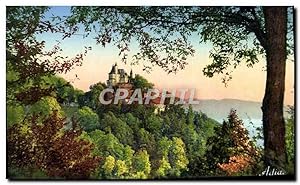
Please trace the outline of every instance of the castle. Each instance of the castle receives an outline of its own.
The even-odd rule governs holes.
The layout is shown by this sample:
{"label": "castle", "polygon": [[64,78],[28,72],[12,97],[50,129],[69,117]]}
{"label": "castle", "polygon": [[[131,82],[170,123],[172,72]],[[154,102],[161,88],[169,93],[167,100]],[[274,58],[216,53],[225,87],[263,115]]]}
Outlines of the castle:
{"label": "castle", "polygon": [[109,74],[109,80],[108,78],[107,83],[108,87],[112,87],[123,84],[128,84],[132,82],[133,76],[132,70],[130,71],[130,75],[127,74],[124,69],[118,69],[117,63],[114,64],[116,65],[113,65],[111,70]]}
{"label": "castle", "polygon": [[[107,86],[110,88],[115,88],[113,89],[119,88],[126,89],[128,92],[128,96],[123,100],[122,100],[125,104],[128,102],[134,91],[133,81],[134,79],[132,70],[131,70],[129,75],[126,73],[124,69],[118,69],[117,63],[115,63],[112,67],[112,68],[108,75],[109,77],[109,79],[107,81]],[[165,106],[164,104],[160,104],[160,100],[161,96],[157,97],[157,98],[150,100],[149,104],[152,105],[156,105],[156,107],[155,112],[164,110]],[[114,93],[109,92],[107,93],[106,93],[104,98],[106,101],[114,98]],[[143,96],[143,102],[145,99],[146,93],[145,93],[141,96]],[[135,104],[138,102],[134,102]]]}

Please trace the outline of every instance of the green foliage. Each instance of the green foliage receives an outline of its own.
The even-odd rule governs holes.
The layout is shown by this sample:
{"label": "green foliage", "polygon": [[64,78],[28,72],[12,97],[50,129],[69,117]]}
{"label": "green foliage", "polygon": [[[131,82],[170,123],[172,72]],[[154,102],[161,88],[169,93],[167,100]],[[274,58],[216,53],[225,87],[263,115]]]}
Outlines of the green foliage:
{"label": "green foliage", "polygon": [[188,110],[186,117],[186,123],[189,125],[193,125],[194,123],[195,118],[195,114],[191,105],[189,105]]}
{"label": "green foliage", "polygon": [[172,168],[170,171],[171,174],[175,176],[180,176],[181,172],[182,171],[187,169],[187,166],[189,162],[186,155],[185,150],[185,145],[181,138],[173,137],[172,140],[172,144],[170,148],[169,156],[169,160]]}
{"label": "green foliage", "polygon": [[62,104],[69,105],[72,103],[78,103],[78,97],[84,94],[84,93],[82,90],[76,89],[68,82],[63,78],[56,75],[49,75],[41,78],[41,82],[40,82],[43,88],[53,88],[55,92],[58,102]]}
{"label": "green foliage", "polygon": [[171,168],[171,166],[167,159],[164,157],[160,160],[159,161],[159,167],[156,171],[156,174],[154,174],[158,177],[164,177],[168,175],[168,172]]}
{"label": "green foliage", "polygon": [[121,115],[120,119],[121,119],[132,129],[134,133],[137,133],[138,132],[140,127],[142,127],[142,121],[136,117],[131,113],[126,113],[125,115]]}
{"label": "green foliage", "polygon": [[[196,51],[193,49],[194,35],[199,35],[199,42],[209,43],[211,48],[209,57],[212,59],[212,63],[206,66],[203,70],[204,75],[211,78],[215,75],[222,75],[222,81],[226,86],[228,81],[232,79],[231,73],[240,65],[244,62],[247,67],[252,67],[259,62],[258,58],[261,56],[267,58],[268,78],[266,85],[266,91],[263,109],[264,114],[264,118],[273,117],[282,125],[279,128],[280,133],[284,136],[284,130],[282,118],[282,111],[278,113],[266,112],[273,104],[266,100],[273,98],[267,97],[276,92],[271,92],[279,89],[280,94],[284,94],[284,88],[278,88],[272,87],[279,81],[278,86],[284,86],[284,75],[279,76],[277,80],[273,75],[272,69],[277,69],[281,68],[284,71],[286,55],[293,53],[294,37],[294,26],[293,22],[294,12],[294,7],[262,7],[258,6],[246,7],[234,6],[212,7],[197,7],[193,6],[185,7],[172,6],[164,7],[139,6],[135,7],[73,7],[71,11],[72,13],[67,20],[67,24],[71,30],[80,30],[78,25],[81,25],[88,36],[92,31],[98,35],[95,38],[97,44],[105,45],[112,43],[118,47],[122,60],[125,64],[128,60],[128,54],[132,47],[131,43],[137,42],[138,48],[137,52],[133,54],[134,64],[143,61],[144,70],[149,71],[156,65],[160,67],[169,73],[184,69],[188,62],[188,57],[193,55]],[[277,146],[282,149],[274,151],[282,153],[275,155],[281,155],[278,163],[285,163],[285,143],[280,136],[281,141],[274,141],[269,147],[269,142],[266,142],[266,159],[270,162],[270,158],[274,158],[272,154],[268,154],[268,150],[272,150],[272,145]],[[276,30],[273,26],[274,16],[278,16],[278,24],[282,24],[278,29],[278,35],[272,32]],[[264,133],[267,135],[273,133],[272,127],[265,127]],[[275,60],[271,57],[278,52],[279,57],[275,57],[281,62],[268,62]],[[274,35],[282,47],[280,53],[277,47]],[[278,103],[277,111],[282,109],[282,103]],[[264,119],[266,126],[272,123],[267,123],[269,119]],[[178,128],[180,122],[174,122],[176,128]],[[280,95],[280,101],[283,101],[283,96]],[[266,93],[269,89],[271,93]]]}
{"label": "green foliage", "polygon": [[[178,105],[167,105],[166,110],[157,115],[155,112],[155,106],[146,107],[142,105],[115,105],[115,107],[104,106],[98,104],[97,94],[99,94],[104,87],[101,82],[91,86],[91,90],[77,98],[81,107],[67,105],[70,103],[76,103],[76,99],[68,102],[68,84],[64,79],[53,76],[43,78],[42,85],[46,88],[53,86],[62,88],[56,88],[56,93],[52,97],[46,96],[29,107],[28,113],[33,114],[42,114],[45,118],[52,113],[58,111],[61,117],[65,114],[70,120],[74,116],[78,118],[79,124],[84,130],[78,138],[94,145],[93,149],[91,152],[92,156],[104,158],[101,164],[90,174],[90,178],[111,179],[142,179],[155,178],[180,177],[186,175],[188,169],[189,161],[201,156],[205,153],[205,144],[208,137],[214,134],[214,128],[218,123],[208,118],[205,114],[194,112],[190,106],[187,110]],[[21,133],[24,135],[30,133],[30,125],[24,124],[21,128]],[[65,97],[67,98],[62,101],[63,112],[58,102],[54,97],[61,101]],[[73,125],[70,125],[63,130],[72,130]],[[20,107],[20,116],[18,119],[24,118]],[[81,102],[83,96],[87,101]]]}
{"label": "green foliage", "polygon": [[125,146],[123,150],[123,154],[122,159],[125,161],[126,165],[130,167],[132,164],[132,159],[134,154],[134,150],[129,146],[127,146],[129,145]]}
{"label": "green foliage", "polygon": [[164,157],[168,157],[169,150],[172,144],[172,141],[167,138],[168,137],[164,137],[160,139],[158,143],[158,155]]}
{"label": "green foliage", "polygon": [[87,131],[91,131],[96,129],[99,128],[99,119],[97,114],[92,111],[93,110],[88,107],[85,106],[80,109],[79,109],[77,114],[78,116],[79,122],[82,128]]}
{"label": "green foliage", "polygon": [[197,127],[198,130],[200,135],[206,138],[208,138],[214,135],[215,130],[216,129],[214,128],[219,126],[219,123],[216,121],[210,118],[208,118],[206,114],[200,112],[195,115],[195,119],[194,122]]}
{"label": "green foliage", "polygon": [[115,166],[115,158],[113,156],[109,155],[110,156],[106,157],[104,164],[102,167],[103,168],[106,175],[108,176],[112,175],[113,170]]}
{"label": "green foliage", "polygon": [[[184,8],[180,7],[167,7],[163,8],[147,7],[133,7],[129,8],[125,7],[116,8],[94,7],[72,7],[72,14],[67,20],[69,27],[73,28],[82,23],[86,32],[90,33],[96,28],[104,28],[97,30],[96,43],[104,46],[112,42],[120,49],[120,53],[125,63],[127,60],[127,54],[131,39],[135,38],[139,46],[139,51],[135,54],[133,63],[136,64],[142,61],[146,61],[150,63],[144,63],[144,70],[150,71],[152,64],[155,64],[160,66],[168,72],[176,72],[178,68],[183,69],[186,63],[187,56],[191,56],[194,52],[189,41],[184,37],[182,35],[190,34],[190,30],[186,27],[177,25],[169,21],[158,21],[161,17],[168,18],[177,17]],[[113,37],[113,35],[118,35],[121,37]],[[175,35],[177,37],[172,37],[171,35]],[[178,33],[174,33],[174,31],[178,31]],[[183,21],[190,21],[188,19]]]}
{"label": "green foliage", "polygon": [[7,123],[8,127],[10,127],[15,124],[20,123],[22,122],[25,117],[25,108],[21,105],[15,104],[17,105],[7,105],[6,110],[7,119]]}
{"label": "green foliage", "polygon": [[[135,39],[138,43],[139,47],[133,58],[135,64],[143,61],[144,70],[150,71],[155,64],[166,71],[175,73],[179,70],[183,69],[188,64],[187,59],[195,53],[194,47],[191,40],[193,34],[199,35],[199,42],[209,43],[212,47],[209,55],[213,62],[202,69],[205,76],[212,77],[217,74],[224,75],[223,79],[223,83],[227,83],[231,78],[231,71],[238,67],[243,61],[247,67],[251,67],[258,62],[258,56],[265,55],[266,43],[265,19],[262,7],[181,7],[174,6],[166,7],[146,7],[141,6],[137,7],[72,7],[72,14],[68,19],[68,25],[71,29],[79,24],[83,24],[86,32],[90,33],[95,31],[97,35],[95,39],[97,43],[104,46],[111,43],[115,44],[120,51],[120,55],[122,55],[122,61],[127,62],[131,44]],[[288,45],[289,50],[293,50],[293,37],[292,8],[289,8],[289,23]],[[113,36],[119,35],[117,39]],[[95,29],[99,27],[103,29]]]}
{"label": "green foliage", "polygon": [[39,169],[23,168],[11,167],[9,168],[8,169],[8,173],[10,177],[14,177],[14,179],[20,180],[29,179],[27,180],[36,179],[40,179],[45,180],[49,179],[49,176],[43,171]]}
{"label": "green foliage", "polygon": [[47,117],[52,114],[56,111],[58,112],[58,116],[62,117],[64,113],[63,112],[60,105],[59,104],[55,98],[51,97],[42,97],[40,100],[31,106],[30,105],[29,112],[31,114],[37,114],[41,116],[42,117]]}
{"label": "green foliage", "polygon": [[79,95],[78,100],[79,106],[84,107],[82,106],[87,106],[93,109],[94,111],[99,106],[101,106],[99,99],[99,96],[102,90],[106,88],[106,85],[103,83],[99,82],[90,86],[90,91],[84,93]]}
{"label": "green foliage", "polygon": [[294,174],[295,172],[295,122],[294,117],[295,119],[294,112],[294,107],[292,106],[290,106],[288,112],[290,115],[288,119],[286,121],[286,139],[285,137],[286,144],[287,158],[288,162],[287,164],[288,170],[287,170],[289,174]]}
{"label": "green foliage", "polygon": [[162,134],[163,120],[163,119],[156,115],[153,114],[151,115],[150,116],[146,118],[146,128],[158,138],[160,138]]}
{"label": "green foliage", "polygon": [[[115,161],[124,161],[126,167],[122,164],[125,172],[119,171],[116,165],[111,174],[107,174],[103,171],[102,178],[156,178],[154,177],[164,178],[168,176],[176,177],[180,177],[182,173],[188,170],[188,161],[203,155],[205,153],[206,135],[212,136],[214,132],[214,128],[217,123],[207,117],[202,113],[193,112],[192,109],[185,111],[181,106],[170,106],[160,115],[156,114],[152,111],[147,110],[144,106],[138,106],[137,109],[133,109],[129,112],[125,114],[121,114],[117,112],[100,113],[103,117],[100,121],[100,129],[103,131],[97,130],[93,131],[88,134],[95,146],[94,154],[102,156],[111,156],[115,158]],[[136,170],[137,162],[135,157],[140,150],[145,150],[149,156],[150,167],[151,169],[149,174]],[[168,137],[176,136],[171,141]],[[206,129],[210,132],[208,133],[203,129]]]}
{"label": "green foliage", "polygon": [[159,177],[164,177],[168,175],[169,171],[171,168],[171,163],[170,165],[168,158],[169,160],[169,154],[170,148],[172,144],[172,141],[167,138],[168,137],[164,137],[159,140],[157,150],[157,154],[159,158],[158,165],[158,167],[155,173],[156,176]]}
{"label": "green foliage", "polygon": [[121,160],[117,160],[116,163],[115,167],[116,169],[116,176],[121,178],[126,174],[128,174],[129,170],[127,166],[125,161]]}
{"label": "green foliage", "polygon": [[150,132],[143,128],[141,128],[138,132],[136,136],[137,136],[137,146],[140,148],[145,148],[150,152],[148,153],[153,154],[155,151],[156,144],[154,136]]}
{"label": "green foliage", "polygon": [[6,40],[7,72],[8,76],[7,83],[8,94],[7,92],[8,104],[10,100],[16,100],[26,105],[31,105],[35,103],[45,96],[53,96],[56,88],[50,87],[45,88],[45,83],[42,83],[45,77],[52,76],[56,74],[69,72],[74,66],[81,65],[83,58],[86,54],[86,52],[76,55],[74,58],[70,57],[61,56],[61,49],[59,44],[55,44],[51,49],[46,48],[45,40],[41,39],[37,39],[37,35],[49,32],[54,33],[60,33],[64,35],[69,35],[69,31],[58,23],[62,21],[56,17],[49,21],[44,15],[49,8],[48,7],[20,6],[7,7],[6,16]]}
{"label": "green foliage", "polygon": [[193,159],[200,156],[204,155],[206,147],[206,141],[204,136],[198,133],[197,134],[196,127],[194,124],[190,124],[185,127],[185,128],[182,136],[185,143],[187,143],[186,146],[188,155],[190,159]]}
{"label": "green foliage", "polygon": [[123,154],[124,147],[114,135],[109,133],[110,134],[104,134],[106,133],[100,130],[96,130],[91,132],[90,131],[89,135],[95,145],[95,153],[100,156],[105,156],[105,157],[110,155],[118,159],[121,158],[122,158]]}
{"label": "green foliage", "polygon": [[140,88],[141,89],[144,91],[147,91],[145,90],[149,89],[153,88],[154,84],[151,83],[146,79],[140,75],[136,74],[134,79],[133,80],[133,84],[136,89]]}
{"label": "green foliage", "polygon": [[145,178],[147,178],[151,171],[151,166],[149,158],[149,153],[148,155],[147,150],[141,150],[134,154],[133,159],[133,166],[135,170],[139,177],[142,173],[143,174],[142,176],[143,180]]}
{"label": "green foliage", "polygon": [[[32,7],[26,6],[28,7],[22,6],[24,7],[9,7],[7,10],[7,17],[8,23],[7,28],[8,26],[7,33],[7,37],[8,41],[7,45],[11,45],[12,40],[17,39],[28,39],[27,36],[33,37],[34,29],[38,24],[41,18],[43,13],[49,8],[45,7]],[[28,24],[29,21],[32,24]],[[31,32],[27,31],[30,30]]]}
{"label": "green foliage", "polygon": [[71,106],[65,105],[61,105],[62,109],[65,114],[66,117],[71,118],[76,115],[78,110],[78,106]]}
{"label": "green foliage", "polygon": [[133,132],[131,128],[125,123],[127,122],[121,121],[123,120],[118,118],[111,112],[106,113],[108,114],[104,114],[104,116],[102,120],[100,122],[100,128],[105,131],[113,133],[123,144],[128,145],[133,145]]}

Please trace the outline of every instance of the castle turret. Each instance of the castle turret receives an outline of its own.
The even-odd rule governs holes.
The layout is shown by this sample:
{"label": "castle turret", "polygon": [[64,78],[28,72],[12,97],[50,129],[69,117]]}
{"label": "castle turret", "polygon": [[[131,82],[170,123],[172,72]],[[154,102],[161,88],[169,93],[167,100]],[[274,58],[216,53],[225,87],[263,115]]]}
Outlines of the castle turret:
{"label": "castle turret", "polygon": [[116,62],[115,65],[113,65],[111,70],[109,74],[117,74],[118,72],[118,67]]}
{"label": "castle turret", "polygon": [[115,66],[115,70],[117,74],[118,72],[118,67],[116,62],[114,66]]}
{"label": "castle turret", "polygon": [[130,74],[129,78],[130,77],[131,80],[133,77],[133,73],[131,68]]}

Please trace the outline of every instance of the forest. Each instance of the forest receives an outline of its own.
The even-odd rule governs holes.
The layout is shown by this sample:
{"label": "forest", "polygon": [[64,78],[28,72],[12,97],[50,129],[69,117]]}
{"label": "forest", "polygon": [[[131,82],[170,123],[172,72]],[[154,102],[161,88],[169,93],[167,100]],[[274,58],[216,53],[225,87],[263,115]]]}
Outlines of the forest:
{"label": "forest", "polygon": [[[7,107],[9,177],[19,179],[51,178],[82,179],[136,179],[197,178],[205,176],[221,176],[258,175],[257,171],[263,171],[262,156],[262,149],[256,143],[255,138],[251,138],[235,111],[231,110],[226,121],[220,123],[208,117],[203,113],[193,111],[191,107],[186,110],[180,105],[168,105],[164,111],[155,112],[155,105],[146,105],[133,104],[103,105],[98,102],[99,95],[106,85],[100,82],[90,86],[89,92],[84,92],[75,88],[62,78],[55,76],[43,77],[40,82],[45,89],[52,87],[50,95],[44,96],[33,104],[24,106],[20,101],[10,101]],[[294,160],[293,153],[293,135],[288,135],[287,140],[290,164],[292,165]],[[135,79],[139,87],[148,87],[153,85],[139,75]],[[292,117],[286,121],[289,132],[292,128],[293,118]],[[8,79],[17,78],[12,70]],[[262,137],[260,133],[257,138]]]}
{"label": "forest", "polygon": [[[45,41],[36,40],[36,35],[47,32],[63,34],[63,38],[70,37],[77,31],[73,24],[82,21],[86,24],[92,25],[93,19],[89,22],[88,18],[92,18],[84,8],[73,8],[74,16],[69,17],[64,25],[55,24],[55,21],[61,22],[61,18],[55,16],[52,22],[42,21],[43,15],[49,7],[7,7],[6,44],[6,77],[7,153],[7,178],[12,179],[95,179],[99,180],[112,179],[196,179],[204,177],[259,176],[266,168],[266,149],[270,145],[259,146],[256,140],[266,138],[266,125],[260,129],[257,136],[251,137],[235,110],[223,110],[229,114],[221,124],[200,111],[194,111],[192,107],[184,108],[180,105],[166,105],[165,110],[157,110],[156,105],[120,104],[103,105],[99,101],[99,96],[102,90],[107,88],[105,82],[92,83],[87,92],[75,88],[71,83],[63,78],[58,74],[67,73],[75,67],[80,67],[90,49],[86,47],[84,51],[71,58],[66,57],[61,55],[59,45],[49,51],[45,51]],[[294,106],[289,106],[289,117],[284,119],[284,144],[286,155],[284,166],[284,175],[294,175],[295,164],[294,127]],[[145,42],[141,47],[143,53],[136,56],[144,59],[148,57],[163,67],[167,67],[164,60],[159,61],[152,47],[148,37],[144,36],[141,42]],[[140,75],[136,75],[133,81],[133,87],[145,90],[151,88],[155,85]],[[169,61],[173,66],[170,70],[175,70],[174,65],[184,61],[185,56],[190,55],[188,51],[175,51],[182,52],[181,59],[174,59]],[[96,41],[104,45],[110,42],[111,36],[104,33]],[[121,50],[126,51],[126,42],[121,40],[118,46]],[[254,57],[252,53],[240,53],[241,57]],[[275,159],[274,166],[279,167],[283,165]],[[147,17],[146,10],[140,10],[140,14]],[[178,42],[174,44],[180,48],[183,43]],[[130,29],[135,26],[128,24],[126,28]],[[208,67],[207,75],[213,75]],[[121,10],[128,13],[129,9],[125,8]],[[189,51],[194,52],[190,47],[186,46]],[[109,9],[107,14],[113,16]],[[104,25],[112,26],[104,21]],[[79,10],[83,14],[76,14]]]}

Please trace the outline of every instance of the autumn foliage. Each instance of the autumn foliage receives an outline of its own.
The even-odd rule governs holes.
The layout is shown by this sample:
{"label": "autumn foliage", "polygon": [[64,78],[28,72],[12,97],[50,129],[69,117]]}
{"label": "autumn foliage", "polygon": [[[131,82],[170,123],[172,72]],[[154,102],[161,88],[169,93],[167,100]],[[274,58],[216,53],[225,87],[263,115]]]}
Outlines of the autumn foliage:
{"label": "autumn foliage", "polygon": [[235,111],[232,109],[228,117],[228,122],[224,122],[223,126],[223,130],[228,132],[232,145],[229,148],[230,154],[228,162],[222,163],[218,163],[217,166],[220,170],[224,171],[227,175],[232,175],[249,170],[255,166],[260,158],[260,154],[258,149],[253,143],[250,139],[248,135],[248,131],[244,128],[242,120],[239,119]]}
{"label": "autumn foliage", "polygon": [[46,119],[41,123],[37,123],[37,116],[34,116],[22,124],[16,125],[8,129],[8,162],[9,166],[13,166],[19,168],[37,168],[42,170],[50,177],[77,179],[89,178],[90,175],[99,164],[101,158],[92,156],[91,152],[93,149],[94,145],[77,137],[81,135],[81,130],[74,127],[68,130],[64,130],[65,121],[63,118],[59,118],[55,112],[53,115]]}
{"label": "autumn foliage", "polygon": [[222,170],[226,172],[228,175],[232,175],[236,173],[240,172],[249,167],[252,161],[251,158],[252,157],[240,155],[238,156],[234,156],[230,157],[230,158],[228,163],[224,163],[222,164],[218,163],[218,167]]}

